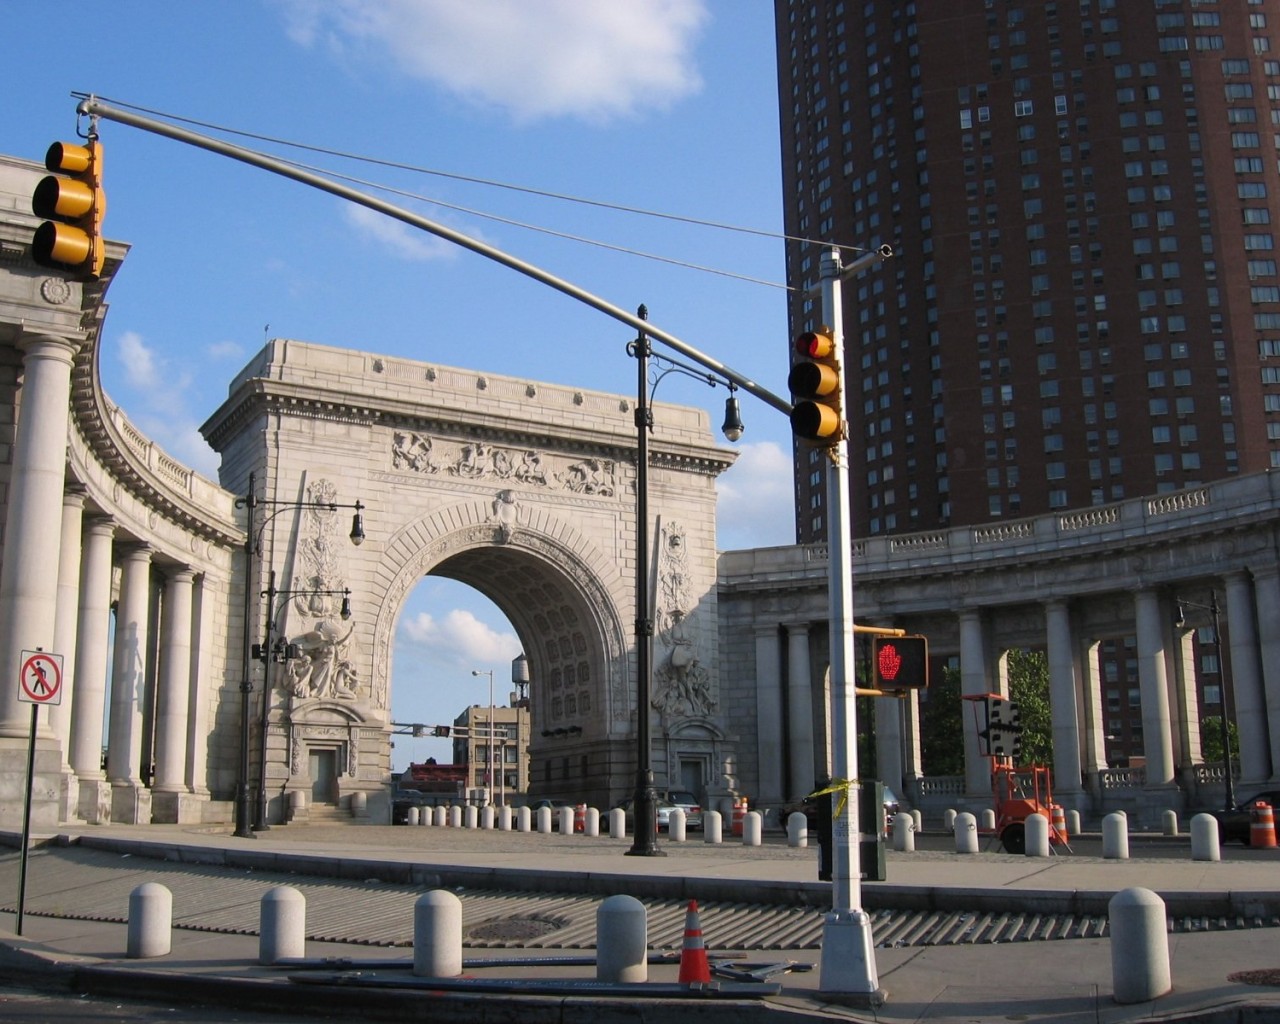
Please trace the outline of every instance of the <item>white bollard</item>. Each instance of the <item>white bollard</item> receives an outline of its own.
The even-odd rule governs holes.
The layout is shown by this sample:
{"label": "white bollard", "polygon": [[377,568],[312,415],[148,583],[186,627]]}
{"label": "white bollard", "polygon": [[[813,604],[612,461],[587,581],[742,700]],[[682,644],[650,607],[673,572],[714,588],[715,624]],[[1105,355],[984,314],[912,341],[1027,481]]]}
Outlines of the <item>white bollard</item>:
{"label": "white bollard", "polygon": [[259,963],[266,965],[277,963],[284,959],[295,959],[305,957],[305,931],[306,903],[305,896],[298,890],[288,886],[276,886],[264,893],[260,900]]}
{"label": "white bollard", "polygon": [[1123,812],[1114,812],[1105,816],[1102,823],[1102,856],[1106,859],[1129,859],[1129,845],[1128,840],[1127,817]]}
{"label": "white bollard", "polygon": [[913,809],[910,813],[914,824],[914,831],[920,834],[923,830],[923,814],[921,810],[917,809]]}
{"label": "white bollard", "polygon": [[1179,836],[1179,829],[1178,816],[1176,811],[1172,809],[1166,809],[1162,814],[1162,834],[1166,836]]}
{"label": "white bollard", "polygon": [[627,833],[626,830],[626,813],[624,809],[619,807],[614,807],[609,813],[609,836],[612,838],[625,838]]}
{"label": "white bollard", "polygon": [[1044,815],[1037,813],[1032,813],[1025,819],[1024,828],[1025,842],[1024,855],[1028,857],[1043,857],[1047,858],[1050,854],[1049,829],[1049,821]]}
{"label": "white bollard", "polygon": [[172,892],[163,885],[149,882],[141,884],[132,890],[129,899],[127,934],[127,957],[132,958],[151,958],[168,955],[171,949],[172,907]]}
{"label": "white bollard", "polygon": [[1221,858],[1219,828],[1217,820],[1211,814],[1203,813],[1194,816],[1190,824],[1191,854],[1193,861],[1218,862]]}
{"label": "white bollard", "polygon": [[448,821],[448,810],[444,805],[439,805],[434,808],[433,815],[435,827],[443,827],[447,825]]}
{"label": "white bollard", "polygon": [[1126,1004],[1150,1001],[1168,993],[1172,988],[1168,946],[1168,929],[1164,903],[1157,894],[1145,888],[1136,887],[1119,891],[1108,904],[1114,1001]]}
{"label": "white bollard", "polygon": [[986,808],[981,813],[980,822],[982,830],[994,832],[996,826],[996,815],[994,809],[990,808]]}
{"label": "white bollard", "polygon": [[362,791],[357,791],[351,794],[350,801],[350,805],[352,817],[358,819],[367,818],[368,814],[367,805],[367,794]]}
{"label": "white bollard", "polygon": [[943,824],[945,829],[949,831],[954,831],[957,812],[953,809],[948,808],[944,813],[943,818]]}
{"label": "white bollard", "polygon": [[895,816],[893,824],[893,849],[898,852],[913,852],[915,848],[915,824],[913,818],[909,815],[901,813]]}
{"label": "white bollard", "polygon": [[574,823],[575,809],[571,806],[561,806],[558,811],[558,825],[561,835],[565,835],[570,836],[574,834]]}
{"label": "white bollard", "polygon": [[481,809],[480,818],[480,828],[490,830],[494,828],[496,816],[496,808],[487,805]]}
{"label": "white bollard", "polygon": [[448,807],[448,826],[458,828],[462,827],[463,816],[462,807],[456,805]]}
{"label": "white bollard", "polygon": [[787,819],[786,825],[788,846],[794,848],[805,848],[808,844],[808,823],[807,816],[802,812],[797,811],[790,814]]}
{"label": "white bollard", "polygon": [[505,804],[499,808],[498,821],[498,829],[504,831],[510,831],[512,828],[512,822],[513,816],[511,806]]}
{"label": "white bollard", "polygon": [[722,814],[718,811],[707,811],[704,815],[704,843],[713,844],[722,844]]}
{"label": "white bollard", "polygon": [[530,832],[532,827],[532,813],[530,808],[526,806],[521,806],[517,811],[517,831],[522,832]]}
{"label": "white bollard", "polygon": [[537,807],[535,830],[541,834],[550,834],[552,830],[552,815],[550,807]]}
{"label": "white bollard", "polygon": [[412,826],[418,825],[420,818],[420,810],[416,807],[411,807],[407,809],[406,818],[406,824]]}
{"label": "white bollard", "polygon": [[463,971],[462,942],[462,904],[457,896],[445,890],[433,890],[418,897],[414,907],[414,925],[413,946],[414,952],[413,975],[427,977],[458,977]]}
{"label": "white bollard", "polygon": [[419,821],[419,826],[431,826],[433,822],[433,810],[429,807],[425,806],[420,808]]}
{"label": "white bollard", "polygon": [[1081,833],[1081,819],[1080,812],[1075,809],[1070,809],[1066,813],[1068,832],[1069,836],[1079,836]]}
{"label": "white bollard", "polygon": [[464,826],[469,829],[473,829],[477,828],[479,815],[479,809],[474,805],[468,804],[464,811]]}
{"label": "white bollard", "polygon": [[953,824],[955,844],[955,853],[960,854],[977,854],[979,847],[976,820],[974,815],[968,812],[959,813],[949,812],[955,815]]}
{"label": "white bollard", "polygon": [[742,842],[743,846],[760,846],[762,842],[762,816],[760,812],[752,810],[747,812],[743,819]]}
{"label": "white bollard", "polygon": [[685,812],[677,807],[670,812],[668,827],[668,837],[671,842],[685,842],[687,822]]}
{"label": "white bollard", "polygon": [[600,834],[600,814],[599,809],[592,807],[588,807],[585,814],[584,831],[584,835],[588,837],[598,837]]}
{"label": "white bollard", "polygon": [[644,905],[637,899],[628,895],[615,895],[604,899],[597,910],[597,962],[596,981],[614,983],[644,983],[648,978],[647,920]]}

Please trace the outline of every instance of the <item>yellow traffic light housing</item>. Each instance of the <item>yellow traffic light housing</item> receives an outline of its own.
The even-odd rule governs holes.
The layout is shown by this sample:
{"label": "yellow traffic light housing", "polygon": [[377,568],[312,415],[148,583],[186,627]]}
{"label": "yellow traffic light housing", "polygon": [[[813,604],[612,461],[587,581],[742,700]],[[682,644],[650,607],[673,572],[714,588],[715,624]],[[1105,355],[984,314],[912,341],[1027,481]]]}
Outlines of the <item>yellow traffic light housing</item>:
{"label": "yellow traffic light housing", "polygon": [[788,378],[788,386],[795,400],[790,418],[795,436],[812,444],[832,447],[844,438],[844,423],[842,398],[841,361],[831,328],[822,326],[818,330],[801,333],[795,340],[795,348],[800,360],[793,365]]}
{"label": "yellow traffic light housing", "polygon": [[35,231],[32,242],[32,257],[38,265],[58,270],[78,272],[86,277],[95,279],[101,275],[105,259],[105,248],[102,227],[106,206],[105,192],[102,187],[102,145],[91,138],[87,146],[60,142],[51,145],[46,155],[45,167],[53,173],[38,182],[32,195],[32,212],[45,220]]}

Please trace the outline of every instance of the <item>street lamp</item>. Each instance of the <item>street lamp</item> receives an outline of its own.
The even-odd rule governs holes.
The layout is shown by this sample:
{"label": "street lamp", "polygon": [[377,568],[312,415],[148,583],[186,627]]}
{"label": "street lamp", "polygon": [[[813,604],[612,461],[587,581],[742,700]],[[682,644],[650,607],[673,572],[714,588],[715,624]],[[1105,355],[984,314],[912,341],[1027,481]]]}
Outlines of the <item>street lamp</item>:
{"label": "street lamp", "polygon": [[[266,526],[278,515],[290,509],[319,508],[335,511],[340,508],[355,509],[349,538],[358,547],[365,538],[362,514],[364,506],[360,501],[350,504],[265,499],[258,496],[256,486],[256,473],[250,472],[247,495],[235,499],[235,507],[246,509],[244,598],[243,605],[243,649],[240,712],[240,731],[238,765],[234,805],[235,828],[233,835],[239,838],[256,838],[251,828],[249,771],[251,670],[252,654],[251,646],[253,558],[261,555],[261,538]],[[259,505],[278,507],[255,528],[255,511]]]}
{"label": "street lamp", "polygon": [[488,760],[489,764],[488,795],[488,804],[493,805],[493,791],[495,782],[494,753],[496,741],[496,733],[494,719],[495,712],[494,695],[494,672],[490,670],[472,670],[473,677],[488,675],[489,679],[489,711],[488,734]]}
{"label": "street lamp", "polygon": [[1221,696],[1221,740],[1224,764],[1224,810],[1229,812],[1235,807],[1235,801],[1227,699],[1228,679],[1227,667],[1222,655],[1219,622],[1219,609],[1215,590],[1211,590],[1209,606],[1177,599],[1175,626],[1182,627],[1185,623],[1184,605],[1209,611],[1211,619],[1212,641],[1218,664]]}
{"label": "street lamp", "polygon": [[[636,339],[627,344],[626,352],[637,360],[637,402],[635,412],[638,444],[637,453],[636,621],[635,628],[637,659],[637,768],[633,802],[635,810],[635,838],[627,856],[666,856],[657,846],[656,793],[653,773],[649,715],[652,685],[652,644],[654,625],[650,612],[649,575],[649,526],[648,503],[649,435],[653,430],[653,418],[650,400],[661,380],[670,373],[677,372],[705,382],[710,386],[723,385],[729,389],[723,432],[730,441],[738,440],[744,431],[733,382],[709,372],[704,372],[670,358],[654,355],[647,333],[642,329]],[[660,363],[659,372],[650,380],[650,359]],[[642,304],[636,313],[640,320],[647,321],[648,309]]]}

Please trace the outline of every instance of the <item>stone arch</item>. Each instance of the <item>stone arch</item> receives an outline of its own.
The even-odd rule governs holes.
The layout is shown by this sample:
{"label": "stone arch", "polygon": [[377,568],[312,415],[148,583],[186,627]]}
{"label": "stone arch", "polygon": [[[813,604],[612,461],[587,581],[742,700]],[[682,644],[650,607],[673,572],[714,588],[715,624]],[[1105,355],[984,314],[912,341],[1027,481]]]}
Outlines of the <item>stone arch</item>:
{"label": "stone arch", "polygon": [[388,708],[394,629],[409,590],[425,575],[442,575],[470,585],[495,602],[514,625],[529,659],[535,721],[546,727],[602,739],[628,730],[632,707],[630,653],[618,604],[630,595],[616,565],[569,523],[541,507],[515,499],[471,500],[440,508],[405,525],[388,540],[373,589],[382,596],[375,615],[372,676],[377,706]]}

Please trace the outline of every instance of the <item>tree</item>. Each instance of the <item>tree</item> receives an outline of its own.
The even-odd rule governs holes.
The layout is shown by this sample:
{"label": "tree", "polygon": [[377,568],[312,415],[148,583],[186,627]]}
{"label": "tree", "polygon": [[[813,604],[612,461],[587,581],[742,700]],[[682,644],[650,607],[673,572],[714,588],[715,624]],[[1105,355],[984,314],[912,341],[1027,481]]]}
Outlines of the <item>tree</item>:
{"label": "tree", "polygon": [[931,681],[930,686],[922,695],[920,719],[922,769],[926,775],[935,776],[959,775],[964,773],[963,732],[965,726],[959,668],[947,667]]}
{"label": "tree", "polygon": [[1050,707],[1047,657],[1043,651],[1012,649],[1007,652],[1007,669],[1010,700],[1019,705],[1022,726],[1020,764],[1039,764],[1052,765],[1053,759],[1051,706]]}
{"label": "tree", "polygon": [[[1210,716],[1202,719],[1200,728],[1202,756],[1203,762],[1207,764],[1221,763],[1223,759],[1222,728],[1222,716]],[[1238,755],[1239,749],[1237,732],[1235,723],[1228,721],[1229,738],[1234,761]]]}

